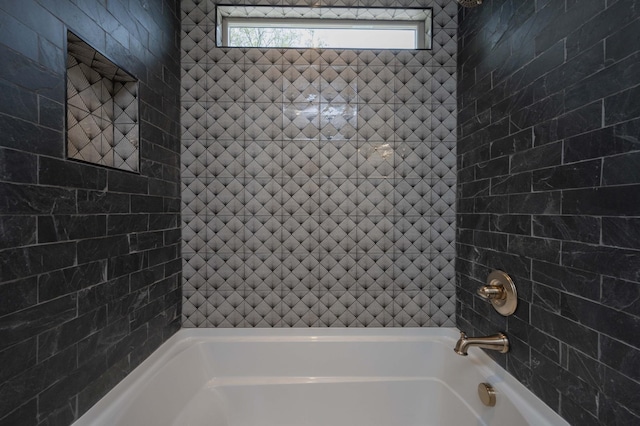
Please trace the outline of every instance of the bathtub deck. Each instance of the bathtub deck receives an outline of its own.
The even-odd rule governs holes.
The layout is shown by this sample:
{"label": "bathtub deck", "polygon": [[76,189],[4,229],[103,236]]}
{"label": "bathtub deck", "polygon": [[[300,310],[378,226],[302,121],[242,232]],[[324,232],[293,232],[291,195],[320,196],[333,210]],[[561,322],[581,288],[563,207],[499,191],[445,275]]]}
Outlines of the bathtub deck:
{"label": "bathtub deck", "polygon": [[[472,425],[476,426],[551,425],[567,425],[564,421],[477,348],[472,348],[468,357],[457,356],[452,350],[459,333],[454,329],[284,329],[238,330],[182,329],[78,421],[75,426],[120,426],[143,425],[166,426],[423,426]],[[497,406],[490,408],[482,405],[477,395],[477,385],[482,382],[492,383],[498,392]]]}

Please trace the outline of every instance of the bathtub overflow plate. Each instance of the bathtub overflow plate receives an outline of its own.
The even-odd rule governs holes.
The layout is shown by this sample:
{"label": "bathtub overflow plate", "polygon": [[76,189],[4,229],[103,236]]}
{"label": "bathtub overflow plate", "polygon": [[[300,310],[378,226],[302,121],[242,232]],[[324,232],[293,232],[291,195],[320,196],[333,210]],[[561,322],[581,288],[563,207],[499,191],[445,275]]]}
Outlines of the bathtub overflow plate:
{"label": "bathtub overflow plate", "polygon": [[480,383],[478,386],[478,394],[482,402],[485,406],[492,407],[496,406],[496,393],[494,388],[490,384],[486,383]]}

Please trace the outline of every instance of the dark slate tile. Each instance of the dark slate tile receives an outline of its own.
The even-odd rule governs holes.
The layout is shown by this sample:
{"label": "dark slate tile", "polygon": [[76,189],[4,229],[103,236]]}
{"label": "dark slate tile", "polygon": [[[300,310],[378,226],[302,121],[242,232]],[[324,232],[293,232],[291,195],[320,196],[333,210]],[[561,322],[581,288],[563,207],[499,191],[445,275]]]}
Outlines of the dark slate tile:
{"label": "dark slate tile", "polygon": [[63,134],[59,131],[47,128],[34,123],[29,122],[4,115],[0,115],[0,126],[3,130],[3,134],[0,137],[0,146],[38,154],[49,155],[57,157],[62,157],[64,152],[63,138]]}
{"label": "dark slate tile", "polygon": [[37,398],[34,397],[21,405],[10,414],[5,417],[0,417],[0,424],[7,425],[34,426],[38,425],[37,410]]}
{"label": "dark slate tile", "polygon": [[640,72],[640,53],[612,65],[608,66],[595,74],[566,89],[567,98],[566,102],[568,111],[625,89],[636,84],[637,80],[637,73]]}
{"label": "dark slate tile", "polygon": [[[65,106],[58,102],[54,101],[40,95],[38,104],[39,124],[46,127],[52,128],[61,132],[64,128],[64,124]],[[55,54],[63,56],[62,51],[56,51]]]}
{"label": "dark slate tile", "polygon": [[77,190],[78,209],[78,213],[83,214],[117,213],[130,213],[130,196],[126,194],[112,193],[100,191],[93,191]]}
{"label": "dark slate tile", "polygon": [[135,234],[130,236],[131,243],[131,247],[132,251],[142,251],[162,247],[164,244],[163,234],[160,230],[155,232],[151,232],[141,233]]}
{"label": "dark slate tile", "polygon": [[[536,49],[538,54],[536,58],[518,71],[513,75],[512,79],[518,87],[525,87],[532,83],[540,77],[559,66],[564,62],[564,42],[559,38],[555,40],[543,51]],[[532,37],[530,35],[525,37]],[[536,39],[536,44],[538,43]]]}
{"label": "dark slate tile", "polygon": [[[163,198],[163,207],[162,211],[168,213],[179,213],[181,210],[181,199],[179,198]],[[438,211],[437,207],[433,207],[435,208],[437,214],[440,214],[443,213]]]}
{"label": "dark slate tile", "polygon": [[614,399],[609,398],[604,393],[599,400],[599,419],[601,424],[610,425],[616,424],[617,425],[625,425],[640,424],[640,416],[637,415],[628,410]]}
{"label": "dark slate tile", "polygon": [[[536,121],[539,117],[540,110],[534,105],[533,87],[529,86],[522,90],[518,90],[513,92],[505,93],[506,97],[498,102],[495,101],[503,96],[497,98],[490,95],[477,101],[479,106],[485,107],[485,103],[489,105],[492,117],[502,117],[513,112],[511,125],[515,125],[521,128],[529,128],[528,122]],[[497,89],[502,91],[505,89],[499,88]]]}
{"label": "dark slate tile", "polygon": [[500,196],[496,196],[478,197],[474,198],[474,205],[473,212],[478,213],[508,213],[509,197],[505,195]]}
{"label": "dark slate tile", "polygon": [[[0,273],[5,281],[11,280],[68,267],[74,264],[76,260],[76,248],[75,243],[56,243],[54,244],[40,245],[3,251],[3,256],[0,256]],[[50,254],[56,252],[56,257]]]}
{"label": "dark slate tile", "polygon": [[588,20],[601,11],[605,9],[605,2],[602,0],[586,0],[572,6],[567,5],[567,9],[559,11],[550,17],[549,21],[545,22],[545,26],[541,28],[539,33],[535,38],[537,53],[542,52],[548,49],[558,41],[563,39],[570,34],[576,29],[580,27]]}
{"label": "dark slate tile", "polygon": [[598,129],[602,127],[603,114],[602,101],[597,101],[540,124],[538,124],[534,127],[535,137],[535,144],[538,145],[549,143]]}
{"label": "dark slate tile", "polygon": [[75,368],[66,368],[67,374],[51,386],[47,388],[39,394],[39,412],[42,417],[48,413],[53,412],[62,407],[69,404],[76,399],[76,394],[82,390],[100,375],[106,368],[106,360],[104,356],[99,356],[86,360],[80,360],[79,365]]}
{"label": "dark slate tile", "polygon": [[545,191],[571,188],[592,187],[600,185],[601,167],[601,160],[594,160],[539,170],[533,171],[533,191]]}
{"label": "dark slate tile", "polygon": [[531,325],[544,332],[571,346],[580,350],[593,357],[597,357],[598,345],[598,334],[589,328],[561,316],[552,313],[534,305],[531,309]]}
{"label": "dark slate tile", "polygon": [[147,231],[149,226],[149,214],[119,214],[115,215],[113,214],[108,216],[107,227],[107,234],[110,235],[124,234],[132,232],[140,232]]}
{"label": "dark slate tile", "polygon": [[490,156],[492,159],[506,155],[508,155],[527,150],[533,146],[533,133],[532,129],[526,129],[519,132],[495,141],[491,142],[490,149]]}
{"label": "dark slate tile", "polygon": [[[535,102],[531,102],[530,104],[518,111],[511,113],[511,123],[518,129],[526,129],[531,127],[538,123],[544,122],[559,116],[565,112],[565,107],[564,92],[559,92]],[[505,112],[509,112],[508,108]],[[533,100],[533,95],[530,96]]]}
{"label": "dark slate tile", "polygon": [[36,242],[36,237],[35,233],[36,229],[36,216],[0,216],[0,249],[30,245]]}
{"label": "dark slate tile", "polygon": [[180,248],[178,244],[172,246],[162,247],[144,252],[148,258],[147,264],[150,266],[161,264],[176,258],[179,254]]}
{"label": "dark slate tile", "polygon": [[640,177],[637,171],[640,169],[640,151],[631,153],[609,157],[604,159],[602,181],[603,185],[635,184],[640,183]]}
{"label": "dark slate tile", "polygon": [[0,10],[0,24],[3,29],[4,36],[2,40],[2,44],[9,46],[14,50],[34,61],[38,61],[38,35],[12,16],[3,10]]}
{"label": "dark slate tile", "polygon": [[127,316],[116,321],[111,321],[109,324],[98,331],[78,341],[78,355],[80,359],[91,359],[101,354],[106,353],[109,348],[126,337],[130,332],[129,321]]}
{"label": "dark slate tile", "polygon": [[562,396],[562,403],[566,399],[570,399],[579,402],[584,410],[593,413],[597,413],[597,390],[581,379],[573,375],[568,371],[544,356],[534,349],[532,349],[532,371],[534,376],[538,375],[559,391]]}
{"label": "dark slate tile", "polygon": [[182,237],[182,229],[180,228],[176,228],[174,229],[170,229],[163,232],[163,237],[164,245],[170,245],[175,244],[180,242]]}
{"label": "dark slate tile", "polygon": [[611,276],[615,276],[632,281],[640,281],[640,252],[636,250],[629,250],[567,242],[563,244],[562,253],[563,265]]}
{"label": "dark slate tile", "polygon": [[17,183],[36,183],[37,179],[37,157],[31,154],[19,151],[4,149],[0,149],[0,180]]}
{"label": "dark slate tile", "polygon": [[555,240],[518,235],[509,235],[509,253],[516,254],[530,258],[546,261],[552,263],[559,263],[560,259],[560,242]]}
{"label": "dark slate tile", "polygon": [[549,238],[568,241],[578,241],[597,244],[600,240],[600,219],[589,216],[571,216],[549,215],[535,215],[532,220],[533,226],[533,235],[538,237]]}
{"label": "dark slate tile", "polygon": [[84,413],[96,403],[126,376],[132,369],[127,358],[124,358],[113,365],[106,371],[90,383],[78,393],[78,409],[79,413]]}
{"label": "dark slate tile", "polygon": [[104,305],[122,297],[129,293],[129,276],[124,276],[113,280],[105,282],[89,287],[83,289],[78,292],[78,306],[79,314],[89,312],[97,306]]}
{"label": "dark slate tile", "polygon": [[533,299],[532,303],[548,311],[558,314],[560,314],[560,292],[552,288],[539,284],[535,284],[533,288]]}
{"label": "dark slate tile", "polygon": [[587,425],[599,426],[600,424],[596,416],[596,413],[587,411],[581,401],[576,401],[570,397],[562,398],[560,413],[570,424],[589,426]]}
{"label": "dark slate tile", "polygon": [[123,275],[132,273],[145,267],[145,259],[142,253],[133,253],[131,254],[127,254],[115,257],[110,257],[108,260],[107,278],[110,279],[116,278]]}
{"label": "dark slate tile", "polygon": [[635,381],[640,381],[640,349],[625,344],[601,333],[600,338],[600,356],[599,360],[604,364]]}
{"label": "dark slate tile", "polygon": [[496,250],[503,251],[507,251],[508,238],[506,234],[501,234],[482,231],[474,231],[474,236],[473,241],[475,246],[483,247]]}
{"label": "dark slate tile", "polygon": [[[6,65],[0,71],[0,78],[5,80],[28,91],[36,92],[40,95],[48,98],[52,100],[64,100],[65,92],[64,86],[65,78],[63,73],[56,73],[39,65],[36,61],[22,55],[18,52],[9,48],[3,44],[0,48],[0,56]],[[57,22],[59,29],[59,38],[63,32],[60,20],[53,19]],[[7,2],[8,7],[19,9],[21,7]],[[24,15],[32,16],[31,13],[24,13]]]}
{"label": "dark slate tile", "polygon": [[24,279],[15,281],[0,283],[0,317],[11,313],[16,312],[37,304],[38,300],[38,293],[36,276]]}
{"label": "dark slate tile", "polygon": [[595,302],[580,298],[575,296],[562,294],[562,313],[563,317],[571,319],[607,335],[631,344],[637,344],[637,338],[640,334],[640,318],[629,314],[611,309]]}
{"label": "dark slate tile", "polygon": [[485,230],[489,230],[489,225],[491,217],[490,215],[482,214],[459,214],[456,218],[457,229],[468,229]]}
{"label": "dark slate tile", "polygon": [[58,186],[73,188],[80,188],[102,190],[106,189],[106,169],[78,162],[59,160],[54,158],[40,157],[38,172],[39,179],[39,183],[43,185]]}
{"label": "dark slate tile", "polygon": [[0,407],[0,418],[12,411],[14,407],[18,406],[22,403],[24,399],[29,399],[35,396],[42,390],[59,380],[69,371],[75,367],[76,363],[77,352],[75,347],[71,347],[40,363],[31,368],[27,369],[0,385],[0,397],[3,403]]}
{"label": "dark slate tile", "polygon": [[[38,123],[38,101],[36,93],[28,91],[4,81],[0,80],[0,92],[4,94],[0,99],[0,113],[12,116],[29,122]],[[0,23],[2,20],[2,13],[0,10]]]}
{"label": "dark slate tile", "polygon": [[[588,45],[585,50],[580,52],[578,55],[568,59],[564,64],[550,72],[536,82],[535,87],[535,99],[540,99],[565,89],[568,82],[579,82],[604,68],[604,41],[600,41],[596,43]],[[572,98],[567,100],[571,102]]]}
{"label": "dark slate tile", "polygon": [[163,205],[163,198],[155,196],[135,195],[131,195],[131,213],[139,213],[143,212],[150,213],[158,213],[165,212]]}
{"label": "dark slate tile", "polygon": [[621,279],[604,276],[602,282],[602,290],[601,301],[603,305],[607,306],[619,311],[640,317],[640,284],[637,282],[626,281]]}
{"label": "dark slate tile", "polygon": [[[606,57],[607,61],[618,61],[638,51],[638,47],[633,43],[629,43],[626,41],[637,39],[636,37],[640,35],[638,12],[633,2],[619,1],[610,8],[611,12],[615,10],[615,20],[606,22],[617,22],[615,29],[618,30],[607,38],[607,48]],[[628,22],[629,18],[636,18],[623,28],[620,24],[623,20]]]}
{"label": "dark slate tile", "polygon": [[107,317],[106,304],[92,311],[57,326],[43,333],[38,336],[38,359],[42,361],[75,344],[80,340],[96,332],[105,326]]}
{"label": "dark slate tile", "polygon": [[56,298],[60,296],[76,292],[84,288],[97,284],[106,280],[106,261],[102,260],[72,267],[43,274],[38,277],[38,296],[40,302]]}
{"label": "dark slate tile", "polygon": [[626,248],[640,249],[640,219],[638,218],[610,217],[602,217],[602,241],[604,245]]}
{"label": "dark slate tile", "polygon": [[0,371],[0,382],[4,382],[8,379],[15,376],[32,367],[36,364],[37,346],[36,338],[35,337],[6,348],[0,352],[0,361],[4,367]]}
{"label": "dark slate tile", "polygon": [[153,283],[159,281],[165,277],[164,272],[164,267],[161,265],[156,265],[131,274],[131,281],[130,285],[131,291],[136,291],[148,286]]}
{"label": "dark slate tile", "polygon": [[125,235],[121,235],[119,236],[115,236],[82,240],[78,242],[78,263],[84,263],[96,260],[110,258],[128,253],[130,248],[129,245],[129,238]]}
{"label": "dark slate tile", "polygon": [[604,376],[604,393],[610,398],[616,401],[637,416],[640,416],[640,401],[637,397],[640,392],[640,383],[629,379],[613,369],[605,367]]}
{"label": "dark slate tile", "polygon": [[511,174],[532,170],[542,169],[546,167],[558,166],[562,160],[562,144],[558,142],[555,143],[547,144],[524,151],[515,153],[511,158]]}
{"label": "dark slate tile", "polygon": [[38,242],[42,243],[63,241],[97,237],[106,236],[106,215],[52,215],[50,216],[38,216]]}
{"label": "dark slate tile", "polygon": [[[609,2],[606,9],[595,17],[589,24],[581,27],[567,38],[567,43],[568,55],[572,56],[581,51],[599,40],[607,39],[607,50],[612,49],[621,39],[611,40],[611,35],[615,36],[617,31],[638,17],[638,12],[632,2],[622,1],[620,2]],[[608,46],[612,43],[614,46]]]}
{"label": "dark slate tile", "polygon": [[140,176],[133,174],[115,170],[109,170],[108,175],[108,190],[114,192],[137,193],[146,194],[148,191],[148,179],[144,176]]}
{"label": "dark slate tile", "polygon": [[67,189],[49,188],[41,187],[33,185],[22,185],[3,183],[0,182],[0,210],[5,214],[72,214],[76,212],[76,207],[75,192]]}
{"label": "dark slate tile", "polygon": [[532,182],[532,177],[531,173],[525,172],[527,173],[511,174],[504,176],[496,177],[491,179],[491,194],[494,195],[506,194],[525,193],[531,192]]}
{"label": "dark slate tile", "polygon": [[182,270],[182,258],[178,258],[171,261],[167,262],[163,264],[164,268],[164,276],[167,277],[181,274]]}
{"label": "dark slate tile", "polygon": [[502,214],[504,215],[492,215],[491,218],[490,227],[491,231],[508,233],[512,234],[531,235],[531,215]]}
{"label": "dark slate tile", "polygon": [[561,344],[559,340],[547,334],[532,327],[529,340],[531,347],[535,349],[553,362],[558,363],[560,362],[561,355],[560,350]]}
{"label": "dark slate tile", "polygon": [[557,388],[553,386],[543,377],[532,372],[532,375],[529,387],[541,400],[555,411],[559,411],[561,395]]}
{"label": "dark slate tile", "polygon": [[514,195],[509,195],[509,213],[524,214],[556,214],[560,213],[560,192],[546,192],[544,193],[518,194]]}
{"label": "dark slate tile", "polygon": [[632,216],[636,214],[640,208],[640,185],[628,185],[630,186],[610,187],[606,187],[563,191],[562,200],[562,213],[569,215],[599,215],[612,216],[627,215]]}
{"label": "dark slate tile", "polygon": [[[630,145],[623,139],[616,139],[614,135],[614,127],[606,127],[569,138],[564,141],[563,161],[566,163],[591,159],[626,151]],[[622,145],[618,147],[615,145]]]}
{"label": "dark slate tile", "polygon": [[[640,102],[637,101],[640,96],[640,86],[637,86],[608,97],[604,99],[604,114],[605,124],[609,125],[638,118],[640,115]],[[636,61],[636,62],[640,68],[640,61]]]}
{"label": "dark slate tile", "polygon": [[509,174],[509,163],[510,161],[508,156],[506,156],[497,158],[481,163],[476,164],[476,169],[475,173],[476,179],[482,179],[505,175]]}

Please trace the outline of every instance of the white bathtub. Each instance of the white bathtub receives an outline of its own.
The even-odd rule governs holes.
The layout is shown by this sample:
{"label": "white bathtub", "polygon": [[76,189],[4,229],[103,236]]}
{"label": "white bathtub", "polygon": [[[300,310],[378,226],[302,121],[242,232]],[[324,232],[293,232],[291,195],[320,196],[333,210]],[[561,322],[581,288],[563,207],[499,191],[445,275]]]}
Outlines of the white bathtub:
{"label": "white bathtub", "polygon": [[[450,328],[397,328],[393,329],[182,329],[76,422],[75,426],[139,426],[333,426],[494,425],[499,426],[538,425],[568,425],[561,418],[479,349],[471,347],[468,358],[457,355],[452,351],[459,332]],[[497,391],[496,407],[484,407],[476,393],[480,382],[490,383]]]}

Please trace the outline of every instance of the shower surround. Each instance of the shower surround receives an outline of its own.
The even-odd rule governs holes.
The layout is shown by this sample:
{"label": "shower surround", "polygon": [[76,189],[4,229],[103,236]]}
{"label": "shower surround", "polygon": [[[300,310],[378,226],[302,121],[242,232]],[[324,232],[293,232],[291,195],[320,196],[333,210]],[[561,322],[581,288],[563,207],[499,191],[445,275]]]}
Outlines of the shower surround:
{"label": "shower surround", "polygon": [[[182,1],[182,200],[184,279],[183,326],[188,327],[427,326],[454,325],[454,268],[456,81],[456,3],[449,0],[406,2],[400,6],[433,8],[433,51],[370,51],[298,49],[218,48],[215,44],[215,13],[213,1]],[[341,6],[392,6],[386,2],[358,1]]]}

